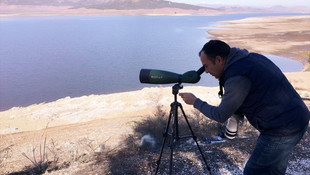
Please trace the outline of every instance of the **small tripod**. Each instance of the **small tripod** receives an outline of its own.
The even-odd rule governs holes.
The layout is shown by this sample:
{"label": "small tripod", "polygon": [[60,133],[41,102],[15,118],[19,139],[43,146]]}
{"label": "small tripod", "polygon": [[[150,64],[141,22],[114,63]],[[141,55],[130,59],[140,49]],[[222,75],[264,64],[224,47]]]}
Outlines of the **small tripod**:
{"label": "small tripod", "polygon": [[[197,137],[195,136],[193,131],[189,123],[182,106],[177,100],[177,95],[179,91],[179,89],[182,89],[181,83],[177,83],[179,84],[175,84],[172,88],[172,92],[174,96],[174,101],[175,102],[171,103],[171,108],[170,113],[165,131],[163,135],[164,138],[162,143],[161,150],[159,158],[156,163],[157,163],[157,166],[155,174],[156,175],[158,172],[163,151],[168,135],[170,136],[170,141],[169,145],[170,149],[170,158],[169,173],[170,175],[172,174],[173,154],[173,150],[180,138],[192,137],[196,144],[202,157],[205,164],[210,174],[211,172],[210,167],[208,166],[204,156],[199,146],[197,141]],[[179,136],[178,119],[178,108],[179,106],[181,110],[188,126],[191,132],[191,136]],[[169,128],[171,119],[172,119],[172,126],[171,128],[172,132],[168,133]]]}

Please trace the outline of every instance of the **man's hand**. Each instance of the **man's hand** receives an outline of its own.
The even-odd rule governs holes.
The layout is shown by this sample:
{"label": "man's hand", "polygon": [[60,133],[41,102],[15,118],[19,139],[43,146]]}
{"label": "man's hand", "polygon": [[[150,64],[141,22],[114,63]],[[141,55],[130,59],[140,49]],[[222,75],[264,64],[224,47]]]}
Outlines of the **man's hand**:
{"label": "man's hand", "polygon": [[193,105],[195,101],[197,98],[196,96],[191,93],[179,93],[179,94],[183,100],[186,104]]}

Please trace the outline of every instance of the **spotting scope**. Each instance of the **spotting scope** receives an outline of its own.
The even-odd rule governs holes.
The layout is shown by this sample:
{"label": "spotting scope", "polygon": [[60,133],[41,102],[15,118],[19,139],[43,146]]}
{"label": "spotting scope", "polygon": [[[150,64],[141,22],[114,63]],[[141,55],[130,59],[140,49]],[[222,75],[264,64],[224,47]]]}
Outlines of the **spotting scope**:
{"label": "spotting scope", "polygon": [[203,66],[198,70],[196,71],[194,70],[186,72],[183,74],[179,74],[167,71],[162,70],[150,69],[141,69],[139,77],[141,83],[154,84],[161,84],[180,83],[195,83],[199,82],[200,78],[200,75],[205,71],[204,66]]}

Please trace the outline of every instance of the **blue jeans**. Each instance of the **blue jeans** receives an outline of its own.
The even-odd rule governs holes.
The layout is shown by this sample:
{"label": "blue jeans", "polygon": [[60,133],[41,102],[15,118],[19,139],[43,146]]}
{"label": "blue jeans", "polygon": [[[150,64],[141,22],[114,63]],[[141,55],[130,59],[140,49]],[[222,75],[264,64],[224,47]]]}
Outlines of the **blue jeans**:
{"label": "blue jeans", "polygon": [[308,124],[303,130],[296,134],[291,136],[282,137],[278,137],[263,135],[261,135],[258,137],[256,145],[245,167],[244,171],[244,175],[284,175],[286,171],[288,163],[289,155],[292,153],[293,149],[296,145],[301,139],[307,130]]}

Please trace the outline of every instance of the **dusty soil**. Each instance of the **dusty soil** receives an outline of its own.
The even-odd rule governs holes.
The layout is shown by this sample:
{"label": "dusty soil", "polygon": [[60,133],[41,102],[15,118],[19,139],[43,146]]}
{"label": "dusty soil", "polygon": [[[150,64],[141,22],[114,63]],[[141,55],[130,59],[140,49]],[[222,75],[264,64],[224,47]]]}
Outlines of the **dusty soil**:
{"label": "dusty soil", "polygon": [[[69,97],[45,104],[38,104],[23,108],[13,108],[7,111],[0,112],[0,174],[89,174],[151,174],[156,166],[155,162],[158,158],[162,137],[162,132],[165,127],[172,99],[171,88],[159,88],[148,88],[136,91],[104,95],[94,95],[75,98]],[[309,40],[305,37],[300,37],[297,31],[307,37],[310,28],[303,25],[295,25],[297,21],[302,22],[307,26],[310,20],[308,15],[307,19],[300,17],[259,18],[260,24],[267,21],[265,27],[252,27],[257,18],[231,22],[229,27],[237,31],[237,28],[242,28],[243,32],[230,32],[225,30],[210,32],[216,38],[225,37],[227,42],[236,46],[250,48],[249,50],[278,55],[277,54],[302,61],[307,68],[307,57],[302,54],[309,50]],[[192,126],[211,170],[212,174],[241,174],[245,164],[254,146],[258,134],[245,120],[235,140],[210,144],[202,138],[215,136],[224,126],[206,119],[181,101]],[[207,169],[195,144],[189,139],[182,139],[175,148],[173,171],[177,174],[208,174]],[[309,128],[304,138],[294,151],[290,159],[287,174],[310,174],[310,132]],[[305,71],[285,74],[304,100],[310,109],[310,71]],[[189,91],[211,104],[217,105],[221,100],[217,97],[218,88],[194,87],[185,87],[182,92]],[[149,146],[139,147],[140,138],[145,134],[149,134],[155,137],[156,143],[155,147]],[[159,172],[163,174],[168,174],[169,164],[169,147],[164,152]],[[289,43],[279,38],[288,34],[272,36],[281,29],[282,33],[294,31]],[[262,34],[265,40],[260,42],[252,38],[259,38]],[[261,33],[268,30],[269,32],[263,34]],[[182,131],[187,129],[183,126]],[[280,41],[284,43],[281,47]],[[272,29],[273,25],[278,26]]]}

